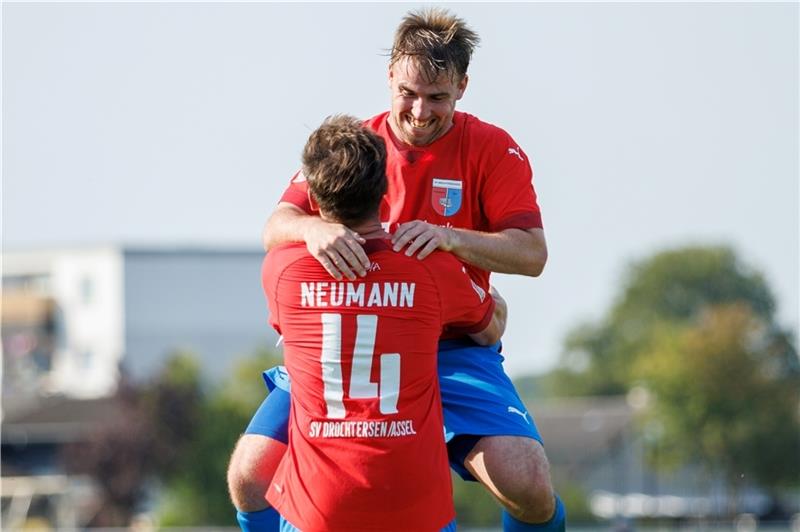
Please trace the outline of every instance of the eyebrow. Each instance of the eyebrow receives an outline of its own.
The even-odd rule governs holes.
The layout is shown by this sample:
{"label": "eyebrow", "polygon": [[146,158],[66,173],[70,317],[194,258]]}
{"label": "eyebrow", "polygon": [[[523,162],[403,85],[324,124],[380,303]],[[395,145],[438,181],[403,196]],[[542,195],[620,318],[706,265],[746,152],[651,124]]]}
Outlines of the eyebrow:
{"label": "eyebrow", "polygon": [[[406,85],[402,83],[398,83],[398,87],[400,90],[409,92],[414,94],[418,94],[418,92],[410,88]],[[426,97],[433,98],[445,96],[449,96],[449,93],[446,91],[442,91],[426,95]]]}

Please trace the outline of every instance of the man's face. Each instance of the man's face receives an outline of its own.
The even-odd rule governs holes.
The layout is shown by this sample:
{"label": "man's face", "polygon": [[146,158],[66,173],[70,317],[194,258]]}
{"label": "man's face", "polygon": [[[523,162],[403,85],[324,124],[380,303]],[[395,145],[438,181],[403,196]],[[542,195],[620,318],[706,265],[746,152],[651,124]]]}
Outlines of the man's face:
{"label": "man's face", "polygon": [[460,80],[453,79],[446,73],[441,74],[433,83],[429,83],[424,75],[420,73],[415,61],[401,59],[389,69],[389,81],[392,98],[390,125],[394,134],[402,141],[408,144],[418,146],[428,145],[446,133],[452,125],[456,102],[462,97],[468,81],[466,75]]}

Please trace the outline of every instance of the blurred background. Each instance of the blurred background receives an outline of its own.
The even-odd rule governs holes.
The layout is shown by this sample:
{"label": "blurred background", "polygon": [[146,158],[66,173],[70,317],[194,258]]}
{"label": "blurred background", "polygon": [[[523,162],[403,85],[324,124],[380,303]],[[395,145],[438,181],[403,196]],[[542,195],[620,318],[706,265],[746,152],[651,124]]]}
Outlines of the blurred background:
{"label": "blurred background", "polygon": [[[261,228],[297,166],[307,135],[330,113],[373,116],[390,106],[386,74],[393,31],[406,11],[424,4],[2,3],[2,529],[235,527],[224,476],[230,450],[265,393],[259,371],[281,361],[260,288]],[[470,68],[470,86],[457,107],[508,130],[532,161],[551,257],[541,278],[492,277],[511,309],[504,348],[508,368],[544,436],[555,485],[568,507],[571,530],[800,529],[800,366],[797,349],[800,254],[798,119],[798,4],[542,3],[518,4],[446,4],[483,37]],[[497,529],[500,512],[480,487],[454,481],[460,527]]]}

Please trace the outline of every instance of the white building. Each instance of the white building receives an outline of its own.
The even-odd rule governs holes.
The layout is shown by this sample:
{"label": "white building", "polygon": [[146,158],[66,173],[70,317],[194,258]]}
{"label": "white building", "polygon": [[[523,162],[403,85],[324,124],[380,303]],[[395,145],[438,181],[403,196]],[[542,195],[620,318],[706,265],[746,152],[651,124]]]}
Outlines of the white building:
{"label": "white building", "polygon": [[107,396],[115,391],[121,365],[133,379],[145,378],[158,371],[166,355],[180,348],[199,355],[205,375],[213,380],[226,374],[237,357],[246,356],[259,346],[274,345],[277,336],[267,324],[267,309],[259,280],[263,251],[256,249],[163,248],[110,246],[42,251],[3,252],[2,338],[4,401],[35,392],[56,393],[80,399]]}

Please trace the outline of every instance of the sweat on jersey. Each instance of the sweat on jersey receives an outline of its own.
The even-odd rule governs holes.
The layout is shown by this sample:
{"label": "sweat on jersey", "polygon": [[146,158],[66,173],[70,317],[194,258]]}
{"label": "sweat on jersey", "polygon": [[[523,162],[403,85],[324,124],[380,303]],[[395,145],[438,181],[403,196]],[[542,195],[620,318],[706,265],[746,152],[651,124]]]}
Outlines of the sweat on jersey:
{"label": "sweat on jersey", "polygon": [[[388,123],[389,111],[365,121],[366,125],[375,131],[386,142],[388,187],[381,206],[381,221],[388,232],[393,233],[399,224],[416,220],[421,220],[436,225],[489,232],[496,232],[511,228],[525,229],[542,228],[542,219],[532,181],[533,173],[527,156],[508,133],[467,113],[455,112],[451,129],[431,144],[424,146],[410,146],[396,139]],[[302,173],[296,173],[280,201],[291,203],[309,213],[313,212],[308,199],[307,184]],[[472,278],[486,290],[489,286],[489,272],[466,264]]]}
{"label": "sweat on jersey", "polygon": [[423,261],[392,251],[390,241],[379,239],[364,244],[372,265],[366,277],[351,281],[335,281],[308,252],[304,244],[288,244],[274,248],[263,261],[262,280],[269,307],[271,325],[283,336],[285,365],[292,381],[288,450],[281,461],[265,497],[290,524],[306,532],[330,531],[375,532],[437,531],[454,519],[451,479],[442,429],[443,421],[437,371],[437,342],[445,324],[465,335],[482,331],[491,321],[495,301],[470,279],[460,262],[449,254],[436,251]]}

